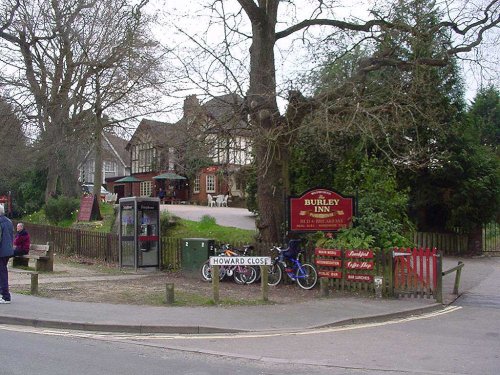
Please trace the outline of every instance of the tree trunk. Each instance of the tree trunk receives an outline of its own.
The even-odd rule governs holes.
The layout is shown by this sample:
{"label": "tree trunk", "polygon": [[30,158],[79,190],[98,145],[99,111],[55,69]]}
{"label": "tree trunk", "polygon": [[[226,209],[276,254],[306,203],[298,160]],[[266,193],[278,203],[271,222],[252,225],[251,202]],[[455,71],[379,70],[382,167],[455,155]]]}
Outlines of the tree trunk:
{"label": "tree trunk", "polygon": [[96,116],[95,134],[94,138],[95,142],[94,146],[95,154],[94,153],[95,158],[94,177],[94,181],[93,194],[98,197],[98,202],[100,202],[100,196],[101,186],[103,183],[103,175],[102,171],[103,167],[102,146],[102,134],[103,130],[102,123],[102,119],[100,115]]}
{"label": "tree trunk", "polygon": [[481,226],[478,226],[471,230],[468,234],[468,252],[472,255],[481,255],[483,251],[482,245],[483,241],[482,242],[483,235]]}
{"label": "tree trunk", "polygon": [[48,168],[47,181],[45,192],[45,203],[47,203],[50,198],[54,196],[55,196],[57,187],[58,176],[57,167],[55,164],[49,164]]}
{"label": "tree trunk", "polygon": [[281,242],[283,238],[284,210],[285,197],[284,192],[284,179],[283,162],[287,157],[287,151],[283,148],[285,135],[282,128],[282,121],[276,101],[276,86],[274,53],[276,17],[278,2],[272,1],[267,4],[267,9],[261,8],[249,15],[252,25],[253,36],[250,51],[250,82],[247,97],[247,102],[250,113],[251,125],[254,130],[255,150],[255,156],[257,171],[257,201],[260,215],[257,225],[262,240],[268,242]]}
{"label": "tree trunk", "polygon": [[103,182],[103,176],[102,172],[103,162],[103,158],[102,141],[104,125],[103,126],[102,112],[103,114],[101,98],[100,80],[98,75],[96,75],[95,80],[95,96],[96,100],[94,104],[95,112],[94,143],[95,156],[94,167],[94,183],[93,194],[98,197],[97,202],[100,203],[100,196],[101,186]]}

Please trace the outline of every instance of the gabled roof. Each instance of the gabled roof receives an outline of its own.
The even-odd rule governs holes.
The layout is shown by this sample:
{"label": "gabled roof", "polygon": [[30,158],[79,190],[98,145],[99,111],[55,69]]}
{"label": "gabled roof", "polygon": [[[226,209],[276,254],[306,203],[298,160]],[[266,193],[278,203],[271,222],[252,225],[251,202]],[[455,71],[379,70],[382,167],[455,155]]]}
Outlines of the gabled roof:
{"label": "gabled roof", "polygon": [[[105,131],[102,138],[101,144],[103,151],[103,160],[113,159],[115,160],[119,160],[125,168],[130,167],[128,151],[127,152],[126,148],[128,141],[120,137],[109,132]],[[81,168],[84,163],[90,158],[88,157],[94,158],[94,148],[89,146],[88,150],[80,163],[79,162],[78,168]]]}
{"label": "gabled roof", "polygon": [[248,125],[243,116],[241,110],[244,102],[243,98],[238,95],[232,93],[230,94],[214,97],[202,105],[202,107],[205,111],[208,117],[214,122],[211,128],[214,132],[222,130],[236,130],[241,131],[248,129]]}
{"label": "gabled roof", "polygon": [[105,133],[104,136],[107,140],[111,149],[112,149],[121,160],[125,167],[129,167],[129,156],[128,152],[126,148],[128,141],[116,135],[109,133]]}
{"label": "gabled roof", "polygon": [[128,143],[127,148],[132,144],[144,142],[144,137],[148,137],[154,146],[161,146],[165,147],[177,145],[181,140],[183,135],[181,127],[179,125],[147,119],[142,119],[139,125],[131,139]]}

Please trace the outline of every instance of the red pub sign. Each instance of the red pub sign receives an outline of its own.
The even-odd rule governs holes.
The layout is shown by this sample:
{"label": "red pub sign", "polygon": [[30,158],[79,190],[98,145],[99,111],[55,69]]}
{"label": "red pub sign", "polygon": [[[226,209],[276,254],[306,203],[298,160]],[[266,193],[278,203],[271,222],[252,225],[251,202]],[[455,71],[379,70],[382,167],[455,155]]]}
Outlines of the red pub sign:
{"label": "red pub sign", "polygon": [[320,231],[328,232],[350,227],[352,223],[354,210],[354,197],[345,197],[331,190],[323,188],[316,188],[305,192],[302,196],[289,198],[289,222],[290,230],[299,232]]}

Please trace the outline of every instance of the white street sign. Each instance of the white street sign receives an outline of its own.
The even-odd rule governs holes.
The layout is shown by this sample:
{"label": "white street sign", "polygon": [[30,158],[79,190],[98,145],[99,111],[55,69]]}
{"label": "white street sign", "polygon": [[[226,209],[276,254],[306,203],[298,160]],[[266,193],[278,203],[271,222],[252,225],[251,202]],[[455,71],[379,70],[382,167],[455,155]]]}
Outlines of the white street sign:
{"label": "white street sign", "polygon": [[238,266],[236,265],[245,266],[252,266],[271,265],[271,257],[261,256],[246,256],[248,257],[240,256],[211,256],[210,259],[210,266]]}

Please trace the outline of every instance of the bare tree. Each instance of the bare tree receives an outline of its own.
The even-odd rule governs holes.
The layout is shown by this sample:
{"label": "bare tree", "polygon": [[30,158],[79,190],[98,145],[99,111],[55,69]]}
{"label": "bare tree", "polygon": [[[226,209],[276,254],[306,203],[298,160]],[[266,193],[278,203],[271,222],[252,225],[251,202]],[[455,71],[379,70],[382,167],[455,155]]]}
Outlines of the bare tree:
{"label": "bare tree", "polygon": [[[191,40],[204,50],[196,55],[210,61],[204,87],[198,86],[207,90],[229,86],[236,90],[246,88],[246,107],[253,132],[254,148],[257,167],[257,196],[260,215],[258,226],[265,241],[280,241],[283,233],[285,199],[289,192],[287,171],[288,149],[293,146],[294,136],[308,114],[328,103],[328,111],[332,114],[343,110],[343,103],[349,101],[354,109],[359,91],[369,74],[386,66],[393,66],[405,71],[420,65],[442,67],[448,64],[451,56],[472,51],[479,46],[487,34],[499,26],[500,4],[496,1],[477,1],[464,4],[460,1],[442,1],[438,4],[447,18],[434,26],[429,33],[446,33],[449,37],[440,50],[432,56],[413,56],[407,59],[389,51],[379,51],[361,61],[350,79],[326,92],[308,97],[298,89],[288,91],[286,112],[281,113],[278,98],[280,94],[277,84],[277,75],[276,52],[281,42],[287,39],[293,39],[310,47],[310,60],[319,50],[319,45],[328,43],[339,56],[362,43],[369,44],[379,42],[385,31],[394,30],[407,35],[417,32],[417,25],[391,19],[392,5],[400,2],[382,2],[385,6],[371,12],[366,19],[340,17],[341,4],[337,1],[261,0],[240,0],[230,1],[215,0],[206,3],[207,8],[211,10],[210,27],[220,25],[222,29],[220,43],[214,48],[206,43],[210,34],[190,35]],[[249,48],[247,77],[241,78],[242,69],[240,63],[248,60],[236,58],[235,48],[240,51]],[[196,61],[184,62],[184,68],[195,74],[202,71]]]}
{"label": "bare tree", "polygon": [[92,115],[91,123],[93,127],[88,130],[92,136],[95,153],[94,193],[99,195],[102,182],[102,133],[104,129],[126,124],[132,119],[159,112],[162,86],[164,82],[162,61],[163,49],[149,35],[147,28],[151,18],[142,14],[142,8],[148,1],[143,1],[132,8],[126,0],[104,0],[82,15],[83,21],[77,48],[81,50],[84,56],[81,79],[87,81],[87,86],[82,88],[81,96]]}
{"label": "bare tree", "polygon": [[13,187],[10,183],[15,177],[19,177],[27,169],[27,139],[23,132],[21,120],[16,115],[14,110],[4,98],[0,96],[0,138],[2,145],[0,148],[0,174],[2,177],[0,184],[0,192],[5,193]]}
{"label": "bare tree", "polygon": [[[4,84],[11,87],[20,106],[25,109],[26,117],[33,119],[37,127],[38,144],[44,150],[48,174],[46,197],[55,190],[59,180],[65,195],[75,195],[77,187],[77,162],[75,152],[86,137],[92,138],[99,159],[102,128],[152,112],[156,102],[151,94],[158,85],[158,56],[153,53],[155,46],[148,35],[147,18],[142,16],[141,10],[146,1],[132,6],[125,0],[55,0],[51,1],[5,0],[2,4],[0,36],[2,55],[0,61],[5,69],[1,75]],[[96,165],[97,188],[100,189],[102,162],[98,161]],[[104,113],[114,120],[103,124]]]}

